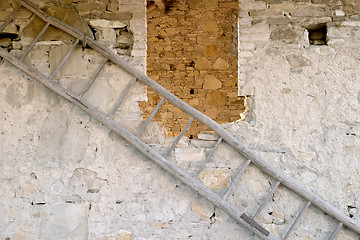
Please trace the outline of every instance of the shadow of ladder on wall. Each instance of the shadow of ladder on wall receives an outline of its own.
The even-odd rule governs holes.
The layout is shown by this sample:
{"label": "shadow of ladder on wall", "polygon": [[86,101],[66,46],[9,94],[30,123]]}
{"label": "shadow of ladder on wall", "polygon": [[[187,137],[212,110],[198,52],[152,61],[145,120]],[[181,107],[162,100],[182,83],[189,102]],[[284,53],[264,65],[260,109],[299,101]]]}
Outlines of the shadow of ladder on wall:
{"label": "shadow of ladder on wall", "polygon": [[[288,239],[304,213],[311,205],[333,218],[337,224],[326,239],[335,239],[340,229],[344,226],[360,234],[360,223],[356,222],[328,203],[323,200],[307,189],[268,164],[227,131],[214,121],[182,101],[151,79],[108,49],[74,28],[48,15],[31,3],[23,0],[15,0],[20,4],[0,28],[0,34],[12,20],[20,8],[25,8],[40,17],[46,24],[42,30],[19,59],[0,47],[0,56],[8,61],[17,68],[39,81],[50,89],[79,107],[126,140],[142,153],[193,190],[219,208],[262,239],[279,239],[259,224],[256,219],[267,203],[280,185],[290,190],[304,199],[305,203],[291,224],[282,235],[281,239]],[[200,168],[194,175],[190,175],[167,159],[190,125],[194,118],[216,133],[219,138]],[[189,121],[171,145],[162,153],[156,151],[139,138],[165,100],[174,105],[189,116]],[[24,61],[25,58],[34,47],[49,26],[53,26],[73,36],[76,40],[64,58],[50,76],[46,76],[31,66],[27,65]],[[102,55],[104,59],[81,94],[76,94],[64,88],[53,80],[68,60],[79,43],[90,47]],[[199,173],[203,170],[221,142],[224,142],[230,146],[247,160],[234,176],[228,189],[222,194],[217,194],[204,186],[197,178]],[[121,95],[113,108],[109,113],[105,113],[92,106],[85,101],[83,96],[92,86],[107,62],[112,62],[133,76],[133,80],[128,85]],[[123,102],[135,82],[140,82],[146,85],[163,97],[136,134],[132,133],[113,120],[113,116]],[[238,183],[242,174],[251,163],[275,181],[255,213],[251,217],[234,206],[226,199]]]}

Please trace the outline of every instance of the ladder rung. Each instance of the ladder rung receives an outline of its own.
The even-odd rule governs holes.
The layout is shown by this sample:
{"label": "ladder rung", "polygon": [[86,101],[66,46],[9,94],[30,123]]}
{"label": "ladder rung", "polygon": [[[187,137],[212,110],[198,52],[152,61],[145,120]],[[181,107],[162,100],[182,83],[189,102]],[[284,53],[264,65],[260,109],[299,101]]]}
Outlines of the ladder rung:
{"label": "ladder rung", "polygon": [[121,105],[125,98],[128,93],[133,85],[134,85],[137,79],[136,78],[135,76],[127,86],[126,88],[115,105],[114,107],[108,115],[109,118],[111,118],[115,113],[118,109],[120,105]]}
{"label": "ladder rung", "polygon": [[215,145],[212,149],[208,156],[201,166],[194,175],[193,178],[197,177],[204,168],[206,165],[210,160],[218,147],[222,141],[222,138],[219,138]]}
{"label": "ladder rung", "polygon": [[175,140],[169,148],[161,154],[163,157],[167,157],[175,147],[185,133],[189,127],[192,121],[193,121],[193,117],[190,117],[187,123]]}
{"label": "ladder rung", "polygon": [[147,126],[151,121],[163,103],[165,99],[162,97],[160,101],[158,102],[156,106],[151,113],[145,122],[140,129],[136,135],[138,137],[140,137],[142,133],[143,133]]}
{"label": "ladder rung", "polygon": [[339,223],[329,238],[329,240],[334,240],[341,228],[342,228],[343,224],[344,223]]}
{"label": "ladder rung", "polygon": [[310,205],[311,203],[309,200],[304,206],[301,211],[296,218],[292,224],[283,238],[283,240],[287,240],[290,236],[292,231],[304,213]]}
{"label": "ladder rung", "polygon": [[250,160],[247,160],[244,165],[237,174],[229,187],[223,195],[223,199],[226,199],[228,196],[233,190],[236,185],[240,179],[242,175],[251,162]]}
{"label": "ladder rung", "polygon": [[88,91],[95,81],[99,75],[101,71],[104,67],[108,60],[109,59],[105,58],[99,67],[93,75],[89,83],[79,96],[81,97]]}
{"label": "ladder rung", "polygon": [[62,68],[68,60],[70,57],[73,51],[74,51],[80,40],[78,39],[77,39],[74,44],[73,44],[71,48],[63,59],[60,63],[58,67],[56,69],[51,75],[49,78],[51,80],[55,79],[54,78]]}
{"label": "ladder rung", "polygon": [[259,207],[258,209],[252,218],[255,219],[256,219],[261,212],[265,206],[266,204],[273,195],[277,188],[279,187],[280,183],[278,180],[273,187],[271,189],[262,203]]}
{"label": "ladder rung", "polygon": [[14,17],[21,7],[20,3],[17,7],[9,17],[3,24],[0,29],[0,33],[3,32],[3,31],[11,21]]}
{"label": "ladder rung", "polygon": [[20,59],[20,61],[23,61],[29,53],[33,48],[35,45],[40,39],[48,28],[50,24],[48,22],[43,28],[41,31],[33,41],[29,47],[25,52]]}

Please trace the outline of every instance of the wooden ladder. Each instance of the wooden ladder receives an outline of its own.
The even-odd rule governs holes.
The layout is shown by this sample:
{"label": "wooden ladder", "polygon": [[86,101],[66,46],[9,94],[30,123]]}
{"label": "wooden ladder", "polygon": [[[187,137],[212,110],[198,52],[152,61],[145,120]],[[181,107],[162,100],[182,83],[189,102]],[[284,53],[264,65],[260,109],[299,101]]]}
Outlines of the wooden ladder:
{"label": "wooden ladder", "polygon": [[[215,206],[221,209],[238,222],[246,227],[255,234],[262,239],[279,239],[259,224],[256,219],[280,185],[291,190],[303,198],[306,202],[297,215],[289,228],[282,235],[281,239],[287,240],[297,224],[310,205],[317,208],[337,221],[337,225],[333,229],[331,236],[327,236],[329,240],[335,239],[340,229],[345,226],[360,235],[360,224],[356,222],[291,178],[283,174],[268,164],[260,157],[250,150],[236,138],[211,119],[182,101],[176,97],[164,88],[110,50],[76,29],[50,16],[31,3],[24,0],[15,0],[20,4],[0,28],[0,34],[12,20],[21,7],[35,14],[46,23],[44,27],[26,50],[21,57],[17,58],[6,50],[0,48],[0,56],[14,66],[40,82],[50,89],[79,107],[103,124],[125,139],[142,153],[182,182],[209,201]],[[168,156],[174,149],[194,119],[205,125],[217,134],[219,139],[195,175],[190,175],[168,160]],[[158,152],[142,141],[140,137],[164,101],[166,100],[178,108],[189,116],[188,123],[174,141],[172,145],[163,152]],[[50,25],[73,36],[76,40],[64,58],[50,76],[47,76],[25,63],[24,60]],[[80,94],[76,94],[56,83],[54,79],[72,54],[76,46],[81,43],[88,46],[101,54],[105,58],[87,85]],[[204,186],[197,178],[212,156],[221,142],[225,142],[244,157],[246,161],[235,176],[232,176],[232,182],[224,194],[217,194]],[[148,118],[135,135],[112,119],[114,115],[137,80],[163,96]],[[91,88],[102,70],[109,61],[115,64],[133,76],[133,79],[121,95],[112,110],[107,113],[100,111],[86,102],[82,96]],[[273,179],[275,183],[268,192],[254,215],[250,216],[235,207],[226,199],[240,180],[241,176],[251,163],[258,168],[266,175]]]}

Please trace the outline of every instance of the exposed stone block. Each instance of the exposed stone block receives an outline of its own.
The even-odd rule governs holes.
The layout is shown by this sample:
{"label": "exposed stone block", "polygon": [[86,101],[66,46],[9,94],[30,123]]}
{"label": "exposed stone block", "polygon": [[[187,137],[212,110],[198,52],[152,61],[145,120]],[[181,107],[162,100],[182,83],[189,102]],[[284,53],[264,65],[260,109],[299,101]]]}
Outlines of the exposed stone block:
{"label": "exposed stone block", "polygon": [[106,28],[123,28],[127,26],[127,24],[121,21],[111,21],[103,19],[97,19],[95,20],[90,20],[89,22],[91,26],[97,28],[95,27]]}
{"label": "exposed stone block", "polygon": [[208,188],[213,190],[218,189],[222,189],[227,187],[230,181],[231,177],[231,173],[229,169],[210,168],[206,168],[199,174],[199,178],[204,185]]}
{"label": "exposed stone block", "polygon": [[114,233],[109,235],[97,237],[96,240],[133,240],[133,233],[129,231],[125,230],[120,230],[116,233]]}
{"label": "exposed stone block", "polygon": [[8,19],[11,14],[11,12],[1,12],[0,17],[0,21],[3,22],[7,19]]}
{"label": "exposed stone block", "polygon": [[360,27],[360,21],[345,21],[341,23],[341,26],[350,27]]}
{"label": "exposed stone block", "polygon": [[206,89],[218,89],[222,87],[222,83],[219,79],[214,76],[210,75],[206,75],[204,79],[204,81],[203,88]]}
{"label": "exposed stone block", "polygon": [[261,41],[268,41],[270,37],[270,33],[269,33],[265,32],[267,33],[263,33],[245,34],[240,34],[239,39],[240,41],[244,42]]}
{"label": "exposed stone block", "polygon": [[290,23],[290,18],[286,17],[280,17],[278,18],[269,18],[267,19],[267,23],[271,25],[285,25]]}
{"label": "exposed stone block", "polygon": [[239,57],[244,58],[248,58],[253,57],[253,53],[252,53],[249,51],[240,51],[239,53]]}
{"label": "exposed stone block", "polygon": [[218,25],[216,21],[207,21],[203,23],[203,31],[208,32],[218,32],[219,30],[219,29]]}
{"label": "exposed stone block", "polygon": [[204,52],[205,56],[218,56],[219,54],[219,48],[215,45],[209,45],[205,46]]}
{"label": "exposed stone block", "polygon": [[128,12],[103,12],[99,17],[104,19],[122,21],[127,21],[132,19],[132,13]]}
{"label": "exposed stone block", "polygon": [[249,11],[249,16],[254,17],[272,17],[283,16],[283,15],[282,11],[278,10],[265,10],[255,11],[251,10],[253,11]]}
{"label": "exposed stone block", "polygon": [[203,160],[207,157],[205,155],[204,149],[198,148],[176,148],[175,151],[175,157],[177,162],[198,162]]}
{"label": "exposed stone block", "polygon": [[255,44],[253,43],[249,43],[241,42],[239,45],[239,49],[244,50],[253,50],[255,48]]}
{"label": "exposed stone block", "polygon": [[12,106],[17,106],[17,107],[26,105],[32,102],[35,93],[34,89],[34,85],[31,83],[22,82],[24,83],[13,83],[9,85],[7,89],[5,98],[7,103]]}
{"label": "exposed stone block", "polygon": [[105,12],[106,10],[106,4],[104,3],[80,3],[82,4],[77,4],[75,7],[76,10],[80,12],[85,12],[98,11]]}
{"label": "exposed stone block", "polygon": [[207,92],[206,98],[206,102],[208,105],[217,106],[222,106],[226,104],[226,96],[222,93],[218,91],[213,91],[208,93]]}
{"label": "exposed stone block", "polygon": [[313,7],[315,8],[299,8],[292,11],[291,14],[294,17],[319,17],[332,16],[332,12],[331,12],[330,8],[317,8]]}
{"label": "exposed stone block", "polygon": [[12,43],[11,38],[0,38],[0,47],[4,47],[5,48],[9,47]]}
{"label": "exposed stone block", "polygon": [[219,7],[227,10],[237,10],[239,7],[238,8],[239,4],[237,1],[231,1],[229,2],[221,2],[219,3]]}
{"label": "exposed stone block", "polygon": [[198,139],[202,140],[211,141],[216,141],[220,138],[214,133],[216,132],[210,131],[203,131],[198,134]]}
{"label": "exposed stone block", "polygon": [[289,63],[292,67],[297,68],[301,67],[308,66],[310,65],[309,61],[302,57],[303,56],[293,55],[289,55],[287,56],[286,57],[286,58]]}
{"label": "exposed stone block", "polygon": [[0,10],[5,10],[11,8],[11,7],[9,3],[9,1],[1,1],[0,4]]}
{"label": "exposed stone block", "polygon": [[199,70],[201,70],[210,69],[211,67],[211,62],[205,58],[201,58],[197,60],[195,64],[195,68]]}
{"label": "exposed stone block", "polygon": [[15,19],[28,19],[34,14],[31,12],[26,9],[20,9],[14,18]]}
{"label": "exposed stone block", "polygon": [[352,34],[352,30],[351,28],[341,27],[343,28],[329,27],[327,33],[327,37],[330,39],[347,39],[351,38]]}
{"label": "exposed stone block", "polygon": [[48,212],[44,212],[40,227],[40,239],[69,239],[88,240],[88,217],[87,212],[88,208],[88,204],[58,204],[51,207]]}
{"label": "exposed stone block", "polygon": [[203,202],[205,203],[197,202],[199,201],[194,201],[191,206],[191,210],[198,216],[203,220],[209,221],[214,212],[213,206],[210,204]]}
{"label": "exposed stone block", "polygon": [[273,29],[270,35],[270,39],[273,40],[291,40],[297,38],[297,33],[290,27],[278,27],[278,28]]}
{"label": "exposed stone block", "polygon": [[218,58],[215,62],[213,68],[214,66],[214,69],[222,70],[226,70],[229,66],[229,63],[223,59],[222,58]]}

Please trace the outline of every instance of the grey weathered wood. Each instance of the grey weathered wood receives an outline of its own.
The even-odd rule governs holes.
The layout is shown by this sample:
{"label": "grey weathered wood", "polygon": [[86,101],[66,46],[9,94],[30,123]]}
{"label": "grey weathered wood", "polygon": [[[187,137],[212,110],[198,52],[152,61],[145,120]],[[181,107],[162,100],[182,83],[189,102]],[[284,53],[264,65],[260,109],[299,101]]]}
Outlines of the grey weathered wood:
{"label": "grey weathered wood", "polygon": [[11,15],[10,15],[2,25],[0,28],[0,33],[4,32],[3,31],[8,25],[12,20],[21,7],[21,5],[18,5]]}
{"label": "grey weathered wood", "polygon": [[106,57],[102,62],[98,68],[94,73],[91,79],[90,80],[89,84],[87,85],[81,93],[80,95],[81,97],[88,91],[95,81],[104,67],[108,60]]}
{"label": "grey weathered wood", "polygon": [[342,228],[343,224],[341,223],[339,223],[329,238],[329,240],[334,240],[336,237],[341,228]]}
{"label": "grey weathered wood", "polygon": [[51,79],[49,80],[53,80],[59,72],[63,67],[68,60],[75,49],[79,42],[79,40],[78,38],[67,53],[65,57],[62,60],[58,66],[55,70],[51,75],[49,78]]}
{"label": "grey weathered wood", "polygon": [[251,162],[250,160],[247,160],[244,165],[239,171],[233,180],[229,187],[223,195],[223,199],[226,199],[233,190],[236,185],[239,181],[242,175]]}
{"label": "grey weathered wood", "polygon": [[160,154],[153,149],[127,130],[114,121],[108,118],[106,114],[101,112],[92,106],[82,101],[80,97],[52,81],[47,77],[36,69],[33,68],[16,59],[13,55],[0,48],[0,56],[1,56],[15,66],[30,76],[36,79],[53,91],[79,107],[103,124],[122,137],[130,143],[146,156],[165,170],[181,181],[213,204],[217,207],[225,212],[239,223],[246,227],[260,238],[266,240],[279,240],[278,238],[271,234],[265,229],[259,230],[261,226],[259,224],[257,228],[253,228],[253,221],[241,216],[244,214],[242,212],[213,192],[205,187],[197,180],[193,178],[175,165],[168,161]]}
{"label": "grey weathered wood", "polygon": [[161,98],[159,102],[158,102],[156,106],[151,113],[145,122],[138,131],[136,135],[138,137],[142,136],[141,135],[144,131],[155,115],[163,103],[165,99],[163,98]]}
{"label": "grey weathered wood", "polygon": [[24,53],[20,59],[20,61],[23,61],[33,48],[35,45],[40,39],[48,28],[50,24],[48,23],[47,23],[40,32],[37,36],[32,42],[28,48]]}
{"label": "grey weathered wood", "polygon": [[279,187],[280,183],[278,180],[273,187],[272,187],[270,191],[267,195],[266,197],[261,204],[254,215],[252,216],[254,217],[251,218],[256,219],[266,205],[267,203],[273,195],[277,188]]}
{"label": "grey weathered wood", "polygon": [[165,150],[161,155],[165,157],[165,158],[173,151],[177,144],[181,139],[189,127],[192,122],[194,118],[192,117],[190,117],[187,123],[180,133],[176,138],[170,147]]}
{"label": "grey weathered wood", "polygon": [[129,83],[126,88],[123,92],[122,94],[113,108],[110,112],[109,114],[108,112],[108,117],[111,118],[116,112],[125,99],[125,98],[129,92],[130,90],[134,85],[137,79],[135,78],[133,78]]}
{"label": "grey weathered wood", "polygon": [[283,240],[287,240],[290,236],[293,230],[299,221],[300,219],[308,208],[310,206],[311,202],[309,201],[307,201],[305,205],[303,207],[298,215],[288,230],[283,238]]}
{"label": "grey weathered wood", "polygon": [[197,177],[204,168],[206,165],[210,160],[218,147],[222,141],[222,138],[219,138],[209,154],[205,160],[197,171],[194,175],[193,177]]}
{"label": "grey weathered wood", "polygon": [[[312,202],[312,204],[316,206],[327,214],[330,215],[349,228],[360,234],[360,224],[347,216],[339,210],[316,195],[305,187],[279,171],[269,164],[263,159],[248,148],[238,139],[233,136],[214,121],[205,115],[179,99],[167,90],[147,76],[141,71],[127,62],[119,56],[89,37],[86,37],[88,45],[106,57],[145,84],[162,96],[168,101],[180,109],[208,127],[212,130],[226,142],[245,157],[250,160],[265,173],[281,183],[284,186],[290,189],[304,198]],[[82,38],[85,36],[80,31],[48,15],[34,5],[23,0],[15,0],[44,20],[48,22],[52,25],[77,38]]]}

